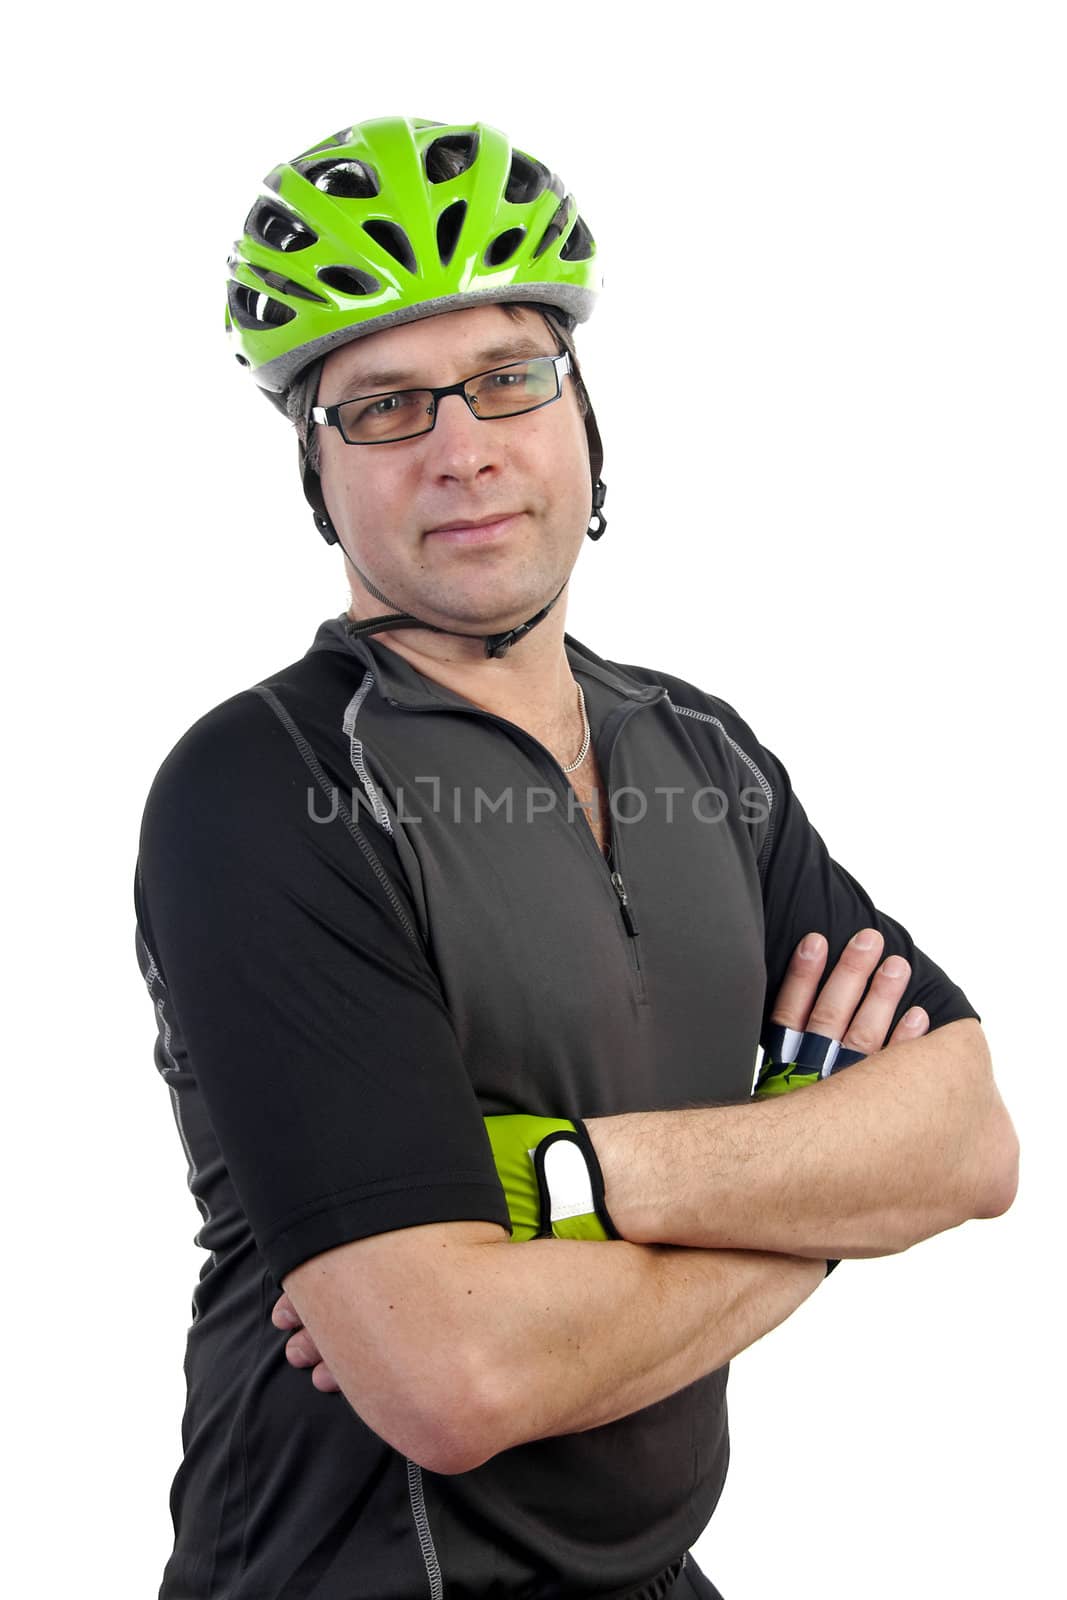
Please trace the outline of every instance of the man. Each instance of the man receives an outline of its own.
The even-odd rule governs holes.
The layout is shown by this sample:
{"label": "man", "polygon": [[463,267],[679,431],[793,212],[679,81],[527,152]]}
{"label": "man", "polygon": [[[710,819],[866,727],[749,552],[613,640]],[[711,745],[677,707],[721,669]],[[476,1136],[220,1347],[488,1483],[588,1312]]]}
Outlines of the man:
{"label": "man", "polygon": [[[604,532],[600,440],[570,335],[592,306],[596,246],[559,180],[494,129],[383,118],[338,134],[272,173],[232,257],[228,307],[238,358],[298,424],[304,485],[320,532],[344,550],[353,606],[321,627],[304,658],[210,711],[177,743],[146,804],[137,876],[138,955],[158,1016],[157,1064],[169,1085],[211,1256],[194,1297],[182,1463],[171,1494],[176,1537],[160,1596],[338,1600],[519,1595],[681,1600],[717,1593],[686,1553],[712,1514],[726,1473],[726,1363],[812,1294],[832,1257],[881,1255],[1012,1203],[1017,1147],[969,1001],[826,853],[776,761],[729,706],[665,673],[606,661],[564,633],[565,587],[585,535]],[[302,1326],[290,1354],[317,1367],[311,1384],[277,1338],[286,1317]],[[754,1054],[761,1034],[770,1047],[753,1104]]]}

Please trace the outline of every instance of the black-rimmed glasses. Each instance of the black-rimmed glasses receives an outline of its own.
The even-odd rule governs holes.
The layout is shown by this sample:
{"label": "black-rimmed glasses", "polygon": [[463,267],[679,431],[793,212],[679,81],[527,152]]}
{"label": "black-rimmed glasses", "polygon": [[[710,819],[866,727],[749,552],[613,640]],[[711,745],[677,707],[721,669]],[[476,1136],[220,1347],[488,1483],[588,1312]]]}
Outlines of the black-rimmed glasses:
{"label": "black-rimmed glasses", "polygon": [[439,403],[447,395],[460,394],[477,420],[494,420],[533,411],[560,398],[563,377],[572,370],[568,351],[555,356],[539,356],[474,375],[454,385],[385,392],[360,397],[332,406],[312,408],[312,421],[337,428],[345,442],[356,445],[396,442],[433,430]]}

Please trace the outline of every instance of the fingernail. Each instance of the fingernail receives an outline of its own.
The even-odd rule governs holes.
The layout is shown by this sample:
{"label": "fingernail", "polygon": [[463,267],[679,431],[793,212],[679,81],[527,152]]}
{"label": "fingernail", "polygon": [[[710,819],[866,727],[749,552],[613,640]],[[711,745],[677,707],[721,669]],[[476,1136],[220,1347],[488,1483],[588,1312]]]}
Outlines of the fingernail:
{"label": "fingernail", "polygon": [[910,969],[908,964],[904,959],[897,956],[890,956],[883,965],[882,970],[885,976],[891,979],[898,979],[905,976]]}
{"label": "fingernail", "polygon": [[283,1329],[291,1329],[299,1326],[299,1322],[293,1313],[283,1308],[275,1314],[275,1325]]}
{"label": "fingernail", "polygon": [[822,954],[823,939],[821,935],[816,933],[809,933],[801,942],[799,949],[800,956],[805,959],[812,959]]}
{"label": "fingernail", "polygon": [[875,936],[873,932],[865,929],[854,935],[849,943],[855,948],[862,951],[866,951],[872,948],[875,942]]}
{"label": "fingernail", "polygon": [[908,1028],[918,1028],[924,1025],[927,1016],[922,1008],[913,1007],[906,1014],[903,1020],[904,1026]]}

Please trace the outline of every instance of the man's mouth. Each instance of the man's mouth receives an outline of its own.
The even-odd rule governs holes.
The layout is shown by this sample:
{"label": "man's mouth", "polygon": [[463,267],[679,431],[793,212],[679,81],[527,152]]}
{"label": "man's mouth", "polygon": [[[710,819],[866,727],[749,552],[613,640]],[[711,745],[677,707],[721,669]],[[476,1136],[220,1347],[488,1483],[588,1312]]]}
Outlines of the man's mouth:
{"label": "man's mouth", "polygon": [[453,521],[428,530],[427,536],[445,540],[451,543],[459,544],[488,542],[505,534],[522,513],[518,512],[503,512],[469,521]]}

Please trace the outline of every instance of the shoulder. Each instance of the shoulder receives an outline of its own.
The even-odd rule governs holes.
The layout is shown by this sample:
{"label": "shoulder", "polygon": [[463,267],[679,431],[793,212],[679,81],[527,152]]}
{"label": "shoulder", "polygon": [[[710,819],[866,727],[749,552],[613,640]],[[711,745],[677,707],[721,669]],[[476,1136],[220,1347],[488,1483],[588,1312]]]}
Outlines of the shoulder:
{"label": "shoulder", "polygon": [[150,786],[147,807],[165,798],[174,804],[196,808],[206,796],[219,803],[229,796],[235,801],[256,794],[262,803],[279,783],[305,782],[314,759],[313,748],[322,746],[318,722],[340,724],[344,702],[351,695],[355,662],[327,650],[314,650],[218,703],[193,722],[178,738],[161,763]]}
{"label": "shoulder", "polygon": [[[602,660],[603,666],[642,687],[660,687],[666,691],[665,708],[691,742],[737,770],[738,776],[745,782],[757,784],[770,801],[785,777],[772,754],[762,745],[752,728],[734,706],[724,699],[669,672],[631,663]],[[597,660],[593,653],[582,646],[584,653]]]}
{"label": "shoulder", "polygon": [[147,792],[141,823],[141,850],[151,843],[202,850],[214,839],[220,847],[244,851],[307,832],[308,790],[336,789],[327,780],[322,761],[327,760],[326,731],[334,722],[340,730],[344,699],[351,694],[352,666],[328,652],[318,650],[215,704],[179,736],[160,764]]}
{"label": "shoulder", "polygon": [[239,692],[203,714],[177,740],[163,760],[150,785],[145,808],[146,819],[163,809],[195,816],[208,801],[216,805],[228,796],[236,799],[285,763],[288,735],[257,686]]}

